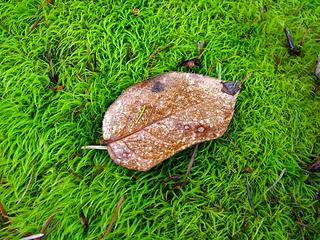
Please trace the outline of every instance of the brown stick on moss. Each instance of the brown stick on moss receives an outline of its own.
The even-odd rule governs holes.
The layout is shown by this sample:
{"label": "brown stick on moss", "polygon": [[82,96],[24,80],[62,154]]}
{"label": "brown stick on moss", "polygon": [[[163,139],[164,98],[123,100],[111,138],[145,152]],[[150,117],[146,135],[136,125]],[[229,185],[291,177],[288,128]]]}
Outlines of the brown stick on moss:
{"label": "brown stick on moss", "polygon": [[114,223],[119,213],[120,209],[121,206],[125,198],[126,194],[124,194],[120,199],[113,214],[110,224],[109,224],[107,229],[106,230],[101,236],[99,239],[100,240],[105,238],[111,231]]}

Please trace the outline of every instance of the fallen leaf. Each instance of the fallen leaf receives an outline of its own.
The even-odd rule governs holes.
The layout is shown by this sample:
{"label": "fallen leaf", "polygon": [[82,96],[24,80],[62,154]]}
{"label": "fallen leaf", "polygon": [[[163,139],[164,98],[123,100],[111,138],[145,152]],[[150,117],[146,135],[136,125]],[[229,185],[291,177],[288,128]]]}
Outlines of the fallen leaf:
{"label": "fallen leaf", "polygon": [[[236,99],[240,89],[240,83],[235,81],[227,82],[210,77],[196,74],[176,72],[162,74],[134,85],[125,91],[109,108],[105,114],[103,122],[103,141],[107,146],[108,152],[115,163],[130,169],[146,171],[157,165],[176,153],[198,143],[218,138],[225,133],[233,115]],[[144,113],[140,113],[144,107]]]}
{"label": "fallen leaf", "polygon": [[310,164],[307,168],[308,171],[312,172],[316,172],[320,171],[320,156],[317,157],[316,156],[312,164]]}
{"label": "fallen leaf", "polygon": [[178,67],[183,66],[184,66],[191,69],[195,67],[195,66],[199,66],[201,63],[200,59],[199,58],[196,58],[192,59],[184,61],[177,65]]}

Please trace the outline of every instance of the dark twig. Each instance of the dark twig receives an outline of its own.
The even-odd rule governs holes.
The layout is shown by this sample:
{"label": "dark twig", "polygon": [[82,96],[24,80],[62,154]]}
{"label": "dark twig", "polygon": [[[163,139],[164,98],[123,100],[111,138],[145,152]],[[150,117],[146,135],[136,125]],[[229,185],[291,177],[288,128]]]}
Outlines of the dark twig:
{"label": "dark twig", "polygon": [[267,192],[274,188],[279,181],[280,181],[284,174],[286,170],[285,167],[281,172],[277,179],[276,180],[273,184],[272,186],[271,186],[266,190]]}
{"label": "dark twig", "polygon": [[48,227],[52,221],[54,217],[55,214],[54,213],[50,215],[46,221],[45,221],[40,230],[40,233],[44,233],[45,235],[45,232]]}
{"label": "dark twig", "polygon": [[191,169],[193,165],[196,155],[199,145],[200,144],[196,144],[193,151],[188,167],[185,177],[185,180],[184,181],[186,182],[191,171]]}
{"label": "dark twig", "polygon": [[311,164],[307,167],[307,170],[311,172],[315,172],[320,171],[320,156],[316,157],[315,156],[313,163]]}
{"label": "dark twig", "polygon": [[85,232],[88,232],[89,227],[89,223],[87,218],[84,214],[82,208],[80,211],[80,221],[83,227]]}
{"label": "dark twig", "polygon": [[44,18],[42,15],[37,21],[36,19],[36,21],[30,28],[29,34],[30,33],[39,25],[39,24]]}
{"label": "dark twig", "polygon": [[10,221],[6,211],[2,203],[0,201],[0,211],[3,221],[7,223]]}
{"label": "dark twig", "polygon": [[256,218],[257,216],[257,215],[253,202],[252,197],[250,184],[249,183],[247,178],[246,181],[246,186],[248,197],[249,202],[252,209],[253,209],[254,215]]}
{"label": "dark twig", "polygon": [[126,194],[124,194],[120,199],[113,214],[110,224],[108,226],[107,230],[103,233],[99,239],[100,239],[100,240],[105,238],[111,231],[114,223],[119,213],[120,209],[121,206],[125,198]]}
{"label": "dark twig", "polygon": [[289,54],[292,55],[293,55],[297,56],[301,54],[301,50],[296,47],[294,43],[293,38],[287,26],[286,28],[285,26],[284,31],[286,35],[288,45],[289,49],[287,50],[289,50]]}
{"label": "dark twig", "polygon": [[159,53],[168,49],[174,46],[174,44],[172,43],[170,43],[165,46],[161,48],[160,48],[157,50],[152,54],[151,54],[149,58],[151,59],[156,57]]}
{"label": "dark twig", "polygon": [[94,72],[96,72],[97,66],[97,61],[96,52],[94,52],[93,56],[94,66],[94,70],[93,68]]}
{"label": "dark twig", "polygon": [[57,221],[50,230],[50,231],[47,232],[44,237],[48,236],[48,235],[54,231],[60,223],[60,221]]}

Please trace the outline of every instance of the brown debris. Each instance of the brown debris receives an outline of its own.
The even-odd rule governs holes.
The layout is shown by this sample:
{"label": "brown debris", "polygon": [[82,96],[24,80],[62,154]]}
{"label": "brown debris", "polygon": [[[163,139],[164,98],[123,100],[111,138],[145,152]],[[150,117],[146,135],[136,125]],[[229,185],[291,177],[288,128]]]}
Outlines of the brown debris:
{"label": "brown debris", "polygon": [[301,49],[296,47],[294,43],[293,38],[290,32],[288,27],[286,27],[285,26],[284,31],[286,35],[288,47],[288,51],[290,55],[295,56],[297,56],[301,55]]}
{"label": "brown debris", "polygon": [[[231,94],[223,92],[224,85],[224,81],[201,75],[188,73],[176,72],[172,72],[163,74],[141,82],[127,89],[109,108],[104,117],[103,124],[103,137],[108,149],[109,154],[115,163],[130,169],[146,171],[157,165],[176,153],[193,145],[205,141],[215,139],[224,134],[232,118],[236,100],[240,87],[236,84],[233,84],[237,87],[232,89]],[[144,111],[140,111],[147,105]],[[135,121],[138,117],[140,121]]]}
{"label": "brown debris", "polygon": [[42,15],[37,21],[36,19],[36,21],[30,28],[30,33],[35,29],[44,18]]}
{"label": "brown debris", "polygon": [[192,156],[190,160],[190,163],[189,163],[187,171],[185,176],[185,180],[186,182],[191,171],[192,166],[194,162],[195,158],[199,145],[200,144],[196,144],[193,151]]}
{"label": "brown debris", "polygon": [[2,203],[0,201],[0,213],[2,218],[5,223],[9,223],[9,221],[10,221],[6,211]]}
{"label": "brown debris", "polygon": [[181,67],[182,66],[186,67],[190,69],[194,68],[196,66],[200,66],[201,64],[201,62],[199,58],[195,58],[188,60],[184,61],[177,65],[177,67]]}
{"label": "brown debris", "polygon": [[82,208],[80,211],[80,221],[84,229],[84,232],[88,232],[89,227],[89,223],[87,218],[84,214]]}
{"label": "brown debris", "polygon": [[105,238],[111,231],[114,223],[118,215],[122,204],[125,199],[126,194],[124,194],[120,199],[117,204],[116,208],[113,214],[110,224],[109,224],[107,229],[106,230],[101,236],[99,239],[100,240]]}
{"label": "brown debris", "polygon": [[53,219],[55,214],[51,214],[46,221],[45,221],[40,230],[40,233],[45,233],[46,231],[46,230],[52,221]]}
{"label": "brown debris", "polygon": [[320,156],[316,156],[318,157],[315,157],[313,162],[307,167],[307,170],[311,172],[319,172],[320,170]]}

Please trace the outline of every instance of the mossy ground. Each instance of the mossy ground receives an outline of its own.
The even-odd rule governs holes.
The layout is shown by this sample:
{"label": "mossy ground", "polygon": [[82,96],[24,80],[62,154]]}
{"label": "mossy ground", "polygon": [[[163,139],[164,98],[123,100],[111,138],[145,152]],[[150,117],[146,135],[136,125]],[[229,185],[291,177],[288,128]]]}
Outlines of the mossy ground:
{"label": "mossy ground", "polygon": [[[49,234],[48,239],[97,239],[107,228],[118,200],[126,192],[126,197],[112,231],[107,237],[111,239],[303,239],[319,239],[320,220],[319,213],[319,174],[309,174],[303,167],[311,162],[310,155],[320,155],[320,100],[319,95],[313,93],[313,86],[317,81],[313,73],[317,57],[320,52],[320,2],[311,0],[209,1],[110,1],[56,1],[51,6],[40,0],[0,1],[0,25],[0,188],[1,200],[9,216],[10,224],[1,223],[0,238],[15,239],[31,233],[36,234],[50,214],[56,213],[54,220],[61,223]],[[238,99],[235,115],[227,133],[218,140],[201,143],[190,177],[190,183],[180,190],[170,191],[174,183],[164,184],[166,177],[185,173],[193,150],[185,150],[148,172],[135,172],[116,166],[105,151],[81,151],[80,146],[98,143],[101,137],[101,125],[104,112],[123,90],[139,81],[163,72],[186,69],[175,67],[180,61],[197,56],[198,41],[207,41],[201,67],[194,69],[196,73],[217,77],[217,65],[222,65],[222,78],[228,80],[241,79],[252,71],[252,75],[245,85]],[[307,31],[302,57],[289,56],[283,29],[285,25],[289,27],[297,45]],[[49,79],[50,67],[44,60],[50,47],[54,68],[59,75],[58,85],[64,84],[65,88],[55,93],[49,86],[55,86]],[[80,208],[89,219],[89,232],[84,233],[79,216]],[[246,181],[250,183],[253,201],[258,216],[255,216],[248,200]],[[267,192],[284,167],[287,171],[274,189]],[[148,58],[151,54],[170,43],[174,46],[161,52],[153,59]],[[41,16],[42,20],[30,33],[30,28]],[[133,8],[138,8],[140,13],[133,14]],[[94,52],[97,64],[94,72]],[[301,228],[297,221],[307,225]]]}

